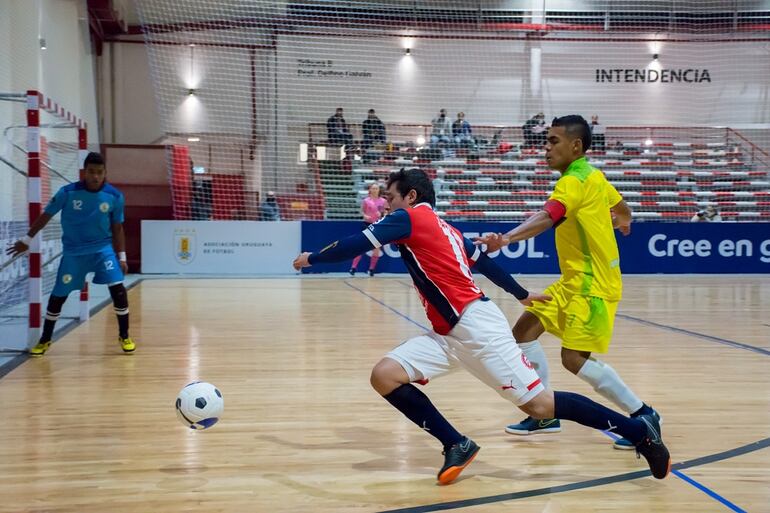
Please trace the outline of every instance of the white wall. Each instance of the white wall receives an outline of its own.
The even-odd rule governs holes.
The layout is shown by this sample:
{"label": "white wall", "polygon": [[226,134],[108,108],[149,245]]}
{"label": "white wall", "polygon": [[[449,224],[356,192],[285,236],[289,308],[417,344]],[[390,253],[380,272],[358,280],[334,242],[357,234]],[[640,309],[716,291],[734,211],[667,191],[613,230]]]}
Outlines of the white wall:
{"label": "white wall", "polygon": [[734,9],[747,10],[760,10],[770,8],[769,0],[713,0],[709,1],[699,0],[646,0],[642,2],[635,2],[631,0],[507,0],[520,8],[526,7],[535,9],[544,8],[549,11],[598,11],[603,12],[608,9],[616,11],[634,11],[638,12],[653,11],[680,11],[689,10],[703,12],[715,11],[724,12],[729,12]]}
{"label": "white wall", "polygon": [[[384,122],[428,124],[442,106],[448,109],[450,117],[463,110],[469,123],[520,125],[537,111],[544,111],[547,118],[567,114],[598,115],[605,125],[727,126],[770,123],[770,46],[760,43],[667,43],[654,46],[647,42],[591,42],[559,41],[531,43],[515,40],[414,39],[407,43],[404,38],[365,38],[331,37],[323,39],[289,35],[278,38],[279,140],[288,142],[280,149],[278,168],[298,171],[295,147],[306,135],[302,128],[308,121],[323,123],[338,105],[344,107],[347,122],[362,122],[368,108],[375,108]],[[709,70],[711,81],[696,83],[596,83],[596,69],[643,69],[660,68]],[[319,76],[319,71],[370,72],[368,77]],[[530,74],[530,61],[533,49],[542,52],[540,74]],[[412,46],[411,57],[404,56],[403,46]],[[652,62],[653,52],[660,54],[658,65]],[[539,75],[540,79],[535,85],[529,81]],[[299,60],[320,64],[316,68]],[[315,69],[314,74],[301,73]]]}
{"label": "white wall", "polygon": [[[0,42],[0,86],[4,91],[23,92],[29,89],[37,89],[67,108],[89,124],[89,141],[96,144],[99,140],[97,123],[93,63],[87,24],[86,0],[43,0],[39,2],[26,0],[4,0],[0,5]],[[47,50],[41,50],[38,41],[39,37],[46,40]]]}
{"label": "white wall", "polygon": [[[37,89],[56,101],[88,124],[90,144],[97,144],[101,138],[98,129],[93,64],[87,22],[86,0],[3,0],[0,4],[0,92],[24,92],[29,89]],[[0,220],[25,217],[26,192],[21,177],[0,162]],[[7,126],[25,123],[25,105],[0,102],[0,134]],[[0,144],[0,150],[22,166],[26,167],[23,157]],[[69,134],[47,134],[50,138],[76,142],[77,136],[73,129]],[[39,37],[46,39],[47,50],[40,50]],[[41,123],[49,122],[53,119],[41,113]],[[23,132],[16,137],[23,141]]]}
{"label": "white wall", "polygon": [[[277,181],[290,191],[305,169],[297,163],[297,145],[307,137],[307,123],[324,123],[338,105],[344,107],[347,122],[361,122],[372,107],[386,123],[429,123],[439,108],[446,107],[452,116],[461,109],[472,124],[520,125],[537,111],[544,111],[548,117],[570,113],[598,114],[605,125],[752,126],[770,123],[770,46],[760,42],[667,42],[654,47],[648,42],[525,41],[489,36],[464,39],[383,37],[369,36],[353,37],[282,34],[277,37],[277,52],[262,47],[255,53],[258,136],[262,149],[263,178],[270,188]],[[118,114],[126,125],[118,131],[116,142],[149,142],[160,133],[206,132],[232,134],[241,140],[249,140],[251,127],[251,70],[249,50],[236,46],[248,43],[265,44],[271,40],[263,33],[221,31],[162,35],[163,39],[177,43],[150,46],[149,67],[144,66],[139,45],[121,45],[122,62],[115,61],[124,90],[149,95],[144,69],[153,71],[154,91],[159,103],[160,128],[149,111],[150,100],[125,102]],[[708,69],[712,81],[697,83],[596,83],[596,69],[645,69],[652,66],[652,53],[661,55],[657,65],[665,69]],[[206,40],[223,46],[195,46],[192,58],[185,42]],[[532,55],[540,52],[540,73],[531,73]],[[185,96],[190,84],[197,89],[194,100]],[[412,49],[411,57],[404,56],[405,45]],[[318,71],[343,73],[320,76]],[[318,68],[306,61],[323,64]]]}
{"label": "white wall", "polygon": [[[247,32],[232,31],[216,33],[216,40],[221,46],[199,44],[191,48],[188,43],[207,39],[199,33],[176,33],[158,38],[174,44],[144,45],[118,42],[107,44],[101,70],[101,91],[106,143],[141,144],[162,142],[186,144],[190,146],[190,154],[195,163],[217,173],[246,175],[247,200],[253,201],[254,195],[249,193],[260,190],[264,161],[276,162],[274,158],[266,156],[272,147],[266,144],[273,120],[269,99],[275,85],[270,70],[273,60],[273,51],[262,48],[243,48],[245,42],[264,42],[254,30]],[[201,142],[186,142],[187,135],[200,136]],[[256,80],[252,82],[252,58]],[[188,92],[191,88],[196,92],[192,97]],[[252,101],[257,111],[252,113]]]}
{"label": "white wall", "polygon": [[146,49],[143,44],[117,43],[104,44],[104,48],[99,67],[100,104],[99,108],[102,118],[103,142],[121,144],[147,144],[160,139],[163,135],[157,108],[157,101],[154,92]]}
{"label": "white wall", "polygon": [[[345,107],[348,122],[359,122],[364,119],[369,108],[375,108],[384,122],[428,123],[440,107],[464,111],[476,122],[498,122],[524,117],[519,100],[523,79],[528,73],[523,42],[428,40],[413,40],[412,57],[405,57],[402,38],[365,39],[361,38],[329,38],[321,41],[287,35],[279,38],[278,65],[279,108],[290,124],[314,114],[314,121],[325,121],[338,105]],[[319,76],[319,72],[370,72],[369,77]],[[300,59],[327,63],[327,67],[319,68],[302,65]],[[315,75],[302,75],[300,71],[314,71]]]}
{"label": "white wall", "polygon": [[[711,83],[595,83],[596,68],[644,69],[651,65],[653,52],[648,42],[542,42],[542,98],[527,107],[523,101],[531,89],[526,85],[529,75],[529,52],[522,41],[493,41],[430,39],[414,40],[411,58],[404,56],[401,39],[330,38],[321,42],[301,37],[284,36],[279,39],[279,105],[289,124],[316,114],[321,122],[338,106],[345,107],[348,121],[361,121],[369,107],[376,108],[384,122],[428,123],[441,106],[452,112],[463,110],[472,124],[520,124],[540,108],[553,115],[575,112],[585,114],[598,113],[606,124],[727,125],[741,123],[767,123],[770,119],[770,106],[766,100],[770,86],[770,46],[759,43],[666,43],[658,47],[661,68],[710,70]],[[302,69],[299,59],[332,62],[331,67],[317,68],[323,71],[369,71],[372,76],[365,78],[335,77],[298,74]]]}
{"label": "white wall", "polygon": [[[542,99],[530,99],[532,106],[523,102],[529,90],[529,52],[522,41],[463,41],[440,39],[415,39],[411,57],[404,57],[402,38],[327,38],[322,40],[283,35],[279,40],[278,59],[279,125],[285,128],[294,123],[323,122],[339,104],[345,107],[347,121],[361,121],[371,106],[385,122],[427,123],[440,107],[465,111],[470,121],[479,124],[521,124],[536,110],[545,109],[549,116],[566,112],[599,113],[606,124],[722,125],[770,122],[770,80],[770,46],[760,43],[666,43],[658,48],[662,68],[710,70],[711,82],[697,84],[595,83],[595,68],[646,68],[651,61],[650,43],[542,42]],[[115,43],[108,45],[114,58],[116,115],[109,117],[109,101],[105,101],[105,119],[115,119],[115,136],[113,140],[109,122],[104,125],[108,143],[149,143],[167,132],[250,133],[250,63],[247,49],[194,48],[194,80],[189,80],[190,50],[185,46],[158,46],[152,50],[156,83],[152,83],[145,45]],[[269,99],[274,85],[271,70],[271,50],[258,50],[258,135],[266,135],[273,114]],[[332,70],[371,72],[370,78],[299,76],[297,59],[333,61]],[[187,95],[188,83],[195,87],[197,100],[191,102]],[[157,111],[155,93],[160,100],[161,113]],[[107,74],[110,65],[105,61],[101,69]],[[105,86],[106,99],[111,91]]]}

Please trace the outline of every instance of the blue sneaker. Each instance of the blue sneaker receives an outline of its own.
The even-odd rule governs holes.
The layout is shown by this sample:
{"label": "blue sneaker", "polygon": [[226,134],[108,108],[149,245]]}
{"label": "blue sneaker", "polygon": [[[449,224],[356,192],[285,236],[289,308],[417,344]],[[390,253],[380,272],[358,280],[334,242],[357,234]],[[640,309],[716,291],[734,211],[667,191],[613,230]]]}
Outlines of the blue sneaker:
{"label": "blue sneaker", "polygon": [[541,419],[539,420],[528,417],[518,424],[513,424],[506,426],[505,431],[506,433],[518,435],[529,435],[539,433],[556,433],[561,431],[560,423],[560,419]]}
{"label": "blue sneaker", "polygon": [[[645,404],[639,411],[631,415],[632,419],[638,417],[642,415],[648,415],[654,418],[658,423],[658,424],[662,424],[662,419],[658,412],[651,407]],[[633,450],[637,447],[630,441],[624,438],[622,438],[615,440],[613,447],[614,449],[623,450]]]}

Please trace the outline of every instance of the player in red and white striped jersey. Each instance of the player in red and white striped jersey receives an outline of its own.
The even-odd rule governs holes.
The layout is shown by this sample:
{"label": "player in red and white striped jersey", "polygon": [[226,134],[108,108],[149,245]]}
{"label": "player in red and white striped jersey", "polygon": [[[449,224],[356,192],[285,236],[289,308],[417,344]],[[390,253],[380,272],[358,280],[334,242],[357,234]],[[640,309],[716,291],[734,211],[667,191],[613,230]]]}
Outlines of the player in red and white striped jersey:
{"label": "player in red and white striped jersey", "polygon": [[670,470],[670,456],[660,437],[656,422],[643,416],[631,419],[577,394],[547,390],[511,335],[510,325],[498,307],[484,295],[473,280],[471,268],[475,268],[526,305],[549,298],[541,294],[530,294],[461,233],[440,219],[434,211],[435,193],[430,178],[420,169],[402,170],[389,176],[386,192],[393,212],[360,233],[332,243],[319,252],[300,254],[293,263],[296,270],[318,263],[344,261],[367,250],[391,243],[397,245],[422,301],[433,329],[422,335],[409,339],[388,353],[372,370],[371,385],[393,406],[443,444],[445,460],[437,479],[442,484],[453,482],[479,451],[478,445],[458,432],[413,383],[424,383],[463,367],[533,418],[559,418],[573,421],[601,430],[611,429],[634,442],[639,453],[645,456],[655,477],[664,478]]}

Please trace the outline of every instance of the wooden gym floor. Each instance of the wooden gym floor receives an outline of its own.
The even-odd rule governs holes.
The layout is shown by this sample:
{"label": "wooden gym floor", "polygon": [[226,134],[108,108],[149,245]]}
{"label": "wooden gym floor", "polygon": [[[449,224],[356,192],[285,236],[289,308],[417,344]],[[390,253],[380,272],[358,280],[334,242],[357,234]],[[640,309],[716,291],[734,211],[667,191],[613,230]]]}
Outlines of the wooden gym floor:
{"label": "wooden gym floor", "polygon": [[[609,436],[566,421],[561,434],[518,437],[505,434],[502,427],[523,417],[514,407],[463,371],[431,383],[424,390],[455,425],[482,446],[480,454],[453,486],[437,487],[434,477],[443,460],[438,443],[404,418],[368,386],[370,367],[395,344],[418,333],[426,323],[421,304],[406,277],[267,279],[146,279],[129,292],[132,333],[139,347],[134,355],[123,355],[117,343],[114,314],[109,306],[54,344],[45,358],[29,360],[0,379],[0,511],[5,512],[311,512],[453,511],[496,512],[770,512],[770,278],[766,276],[667,277],[625,277],[625,297],[620,306],[613,344],[606,358],[637,393],[664,416],[663,433],[678,469],[664,481],[653,480],[633,452],[612,450]],[[225,395],[225,414],[219,424],[204,433],[188,430],[177,421],[172,407],[177,391],[187,382],[200,379],[215,383]],[[542,338],[550,361],[553,388],[581,392],[599,401],[599,395],[558,365],[559,342],[547,335]],[[513,322],[523,308],[484,279],[479,282]],[[553,277],[522,277],[528,288],[544,288]]]}

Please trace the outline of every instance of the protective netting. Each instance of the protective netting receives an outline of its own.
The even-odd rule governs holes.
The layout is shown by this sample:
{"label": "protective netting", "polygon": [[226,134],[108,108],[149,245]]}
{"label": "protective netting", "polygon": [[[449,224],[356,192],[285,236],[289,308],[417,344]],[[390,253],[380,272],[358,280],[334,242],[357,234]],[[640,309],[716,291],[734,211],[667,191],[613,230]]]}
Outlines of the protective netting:
{"label": "protective netting", "polygon": [[[0,128],[0,188],[3,200],[0,204],[0,245],[4,250],[0,262],[3,267],[0,271],[0,323],[17,323],[26,325],[28,316],[27,310],[29,290],[28,281],[29,276],[28,259],[25,255],[8,264],[10,260],[4,251],[6,247],[26,234],[29,227],[27,195],[27,157],[26,102],[0,101],[1,117],[7,124]],[[78,180],[79,169],[77,129],[54,115],[40,111],[42,202],[44,206],[55,192],[62,186]],[[48,224],[41,234],[42,278],[43,294],[48,294],[54,286],[58,264],[62,252],[60,216],[56,215]]]}
{"label": "protective netting", "polygon": [[421,165],[436,179],[439,212],[448,219],[521,219],[542,205],[558,176],[544,163],[543,134],[552,117],[573,113],[597,119],[589,159],[608,176],[632,206],[636,219],[688,219],[711,205],[727,220],[770,220],[768,77],[770,73],[770,9],[764,1],[606,1],[470,2],[449,0],[432,2],[270,2],[259,0],[136,0],[150,58],[157,102],[170,149],[169,166],[177,219],[273,219],[275,210],[266,199],[274,190],[281,218],[358,218],[367,186],[403,166]]}

